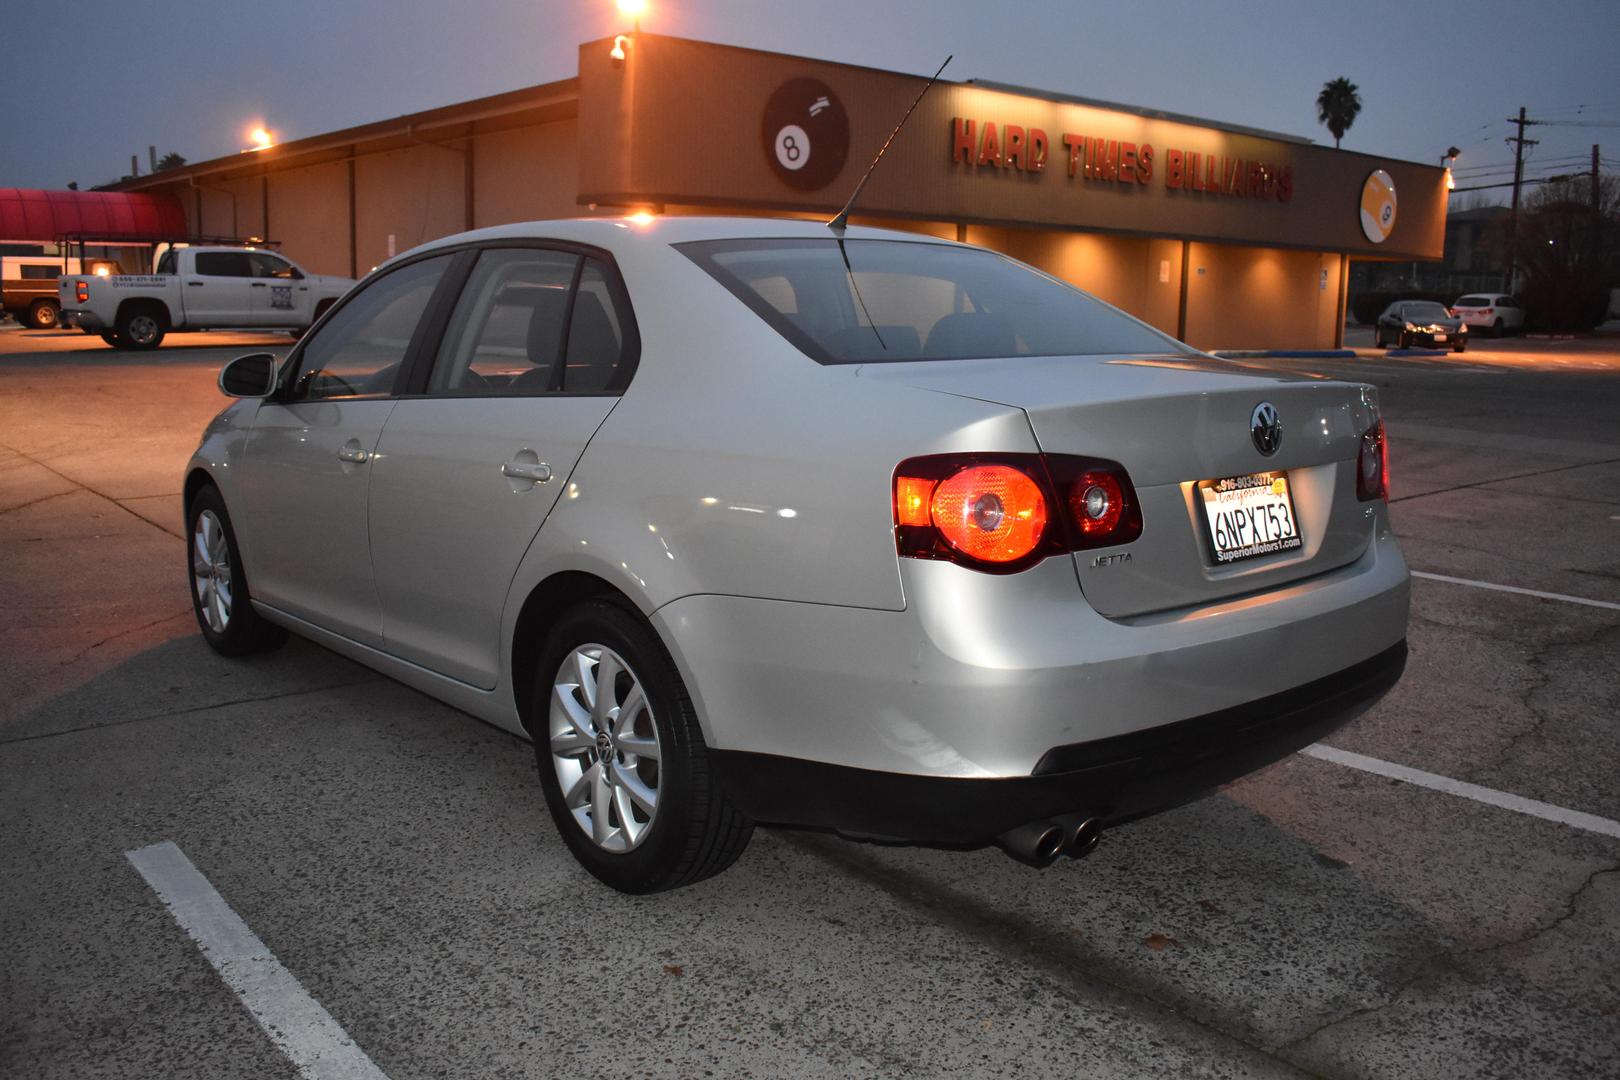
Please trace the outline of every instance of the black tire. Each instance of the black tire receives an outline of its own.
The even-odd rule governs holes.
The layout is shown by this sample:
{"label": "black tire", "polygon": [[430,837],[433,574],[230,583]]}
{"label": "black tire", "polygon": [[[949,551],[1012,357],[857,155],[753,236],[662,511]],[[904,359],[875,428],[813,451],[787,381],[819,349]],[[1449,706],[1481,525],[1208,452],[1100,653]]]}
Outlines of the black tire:
{"label": "black tire", "polygon": [[1375,349],[1386,349],[1386,345],[1384,335],[1381,327],[1377,327],[1375,331],[1374,345]]}
{"label": "black tire", "polygon": [[1491,328],[1491,337],[1498,338],[1504,336],[1505,332],[1504,324],[1502,319],[1498,316],[1495,320]]}
{"label": "black tire", "polygon": [[106,344],[116,349],[122,349],[123,345],[121,340],[116,333],[109,331],[103,331],[99,333],[100,339]]}
{"label": "black tire", "polygon": [[56,301],[47,299],[37,299],[30,305],[27,315],[27,322],[30,327],[37,329],[54,329],[60,326],[60,307]]}
{"label": "black tire", "polygon": [[148,306],[133,306],[120,314],[115,333],[124,348],[141,351],[156,349],[161,343],[168,329],[167,320],[162,313]]}
{"label": "black tire", "polygon": [[1457,353],[1462,353],[1466,351],[1467,345],[1467,341],[1457,341],[1453,347],[1453,351]]}
{"label": "black tire", "polygon": [[[651,627],[638,615],[615,603],[593,599],[568,610],[551,630],[538,658],[531,724],[540,779],[555,826],[572,854],[595,878],[624,893],[645,894],[689,885],[723,871],[739,857],[751,838],[754,823],[740,813],[714,779],[694,708],[674,663]],[[598,644],[618,654],[644,692],[660,747],[656,765],[657,809],[645,827],[649,831],[627,851],[615,852],[598,845],[567,807],[551,748],[553,689],[565,663],[578,647]]]}
{"label": "black tire", "polygon": [[[252,607],[250,591],[232,526],[219,491],[210,484],[196,492],[187,508],[186,558],[187,576],[195,616],[204,639],[219,654],[232,657],[270,651],[280,647],[288,638],[287,630],[263,619]],[[198,525],[205,513],[212,515],[222,534],[228,558],[228,612],[222,626],[213,625],[204,609],[205,589],[199,587],[199,572],[208,559],[199,559]]]}

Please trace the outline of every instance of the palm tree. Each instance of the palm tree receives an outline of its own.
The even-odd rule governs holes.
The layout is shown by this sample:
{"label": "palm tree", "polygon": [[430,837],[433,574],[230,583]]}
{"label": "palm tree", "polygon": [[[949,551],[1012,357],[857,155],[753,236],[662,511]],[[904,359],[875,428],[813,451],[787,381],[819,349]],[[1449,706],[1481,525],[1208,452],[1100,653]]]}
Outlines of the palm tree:
{"label": "palm tree", "polygon": [[1352,125],[1361,108],[1357,86],[1343,76],[1325,83],[1316,100],[1319,122],[1326,125],[1334,137],[1337,149],[1343,135]]}
{"label": "palm tree", "polygon": [[187,163],[187,159],[182,155],[176,152],[169,152],[157,161],[156,171],[165,171],[176,168],[182,167]]}

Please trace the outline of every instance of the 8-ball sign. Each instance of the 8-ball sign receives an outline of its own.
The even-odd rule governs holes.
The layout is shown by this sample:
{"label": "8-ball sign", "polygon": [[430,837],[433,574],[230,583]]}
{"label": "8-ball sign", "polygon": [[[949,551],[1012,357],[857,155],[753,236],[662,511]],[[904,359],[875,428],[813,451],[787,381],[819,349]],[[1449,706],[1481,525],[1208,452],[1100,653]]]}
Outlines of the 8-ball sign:
{"label": "8-ball sign", "polygon": [[776,175],[792,187],[806,191],[817,190],[832,182],[843,169],[849,150],[849,119],[842,103],[828,86],[813,78],[801,77],[787,81],[776,89],[767,101],[762,122],[762,133],[767,159]]}

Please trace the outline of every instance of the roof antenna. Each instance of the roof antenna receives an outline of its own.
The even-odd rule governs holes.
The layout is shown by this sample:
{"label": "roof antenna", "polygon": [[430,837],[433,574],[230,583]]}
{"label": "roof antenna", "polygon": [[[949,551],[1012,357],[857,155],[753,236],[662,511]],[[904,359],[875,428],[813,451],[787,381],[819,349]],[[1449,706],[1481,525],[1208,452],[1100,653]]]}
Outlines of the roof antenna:
{"label": "roof antenna", "polygon": [[848,217],[868,180],[876,168],[881,159],[915,109],[953,57],[949,55],[924,87],[880,149],[866,172],[856,186],[848,201],[837,215],[827,222],[827,226],[835,232],[841,235],[847,226]]}

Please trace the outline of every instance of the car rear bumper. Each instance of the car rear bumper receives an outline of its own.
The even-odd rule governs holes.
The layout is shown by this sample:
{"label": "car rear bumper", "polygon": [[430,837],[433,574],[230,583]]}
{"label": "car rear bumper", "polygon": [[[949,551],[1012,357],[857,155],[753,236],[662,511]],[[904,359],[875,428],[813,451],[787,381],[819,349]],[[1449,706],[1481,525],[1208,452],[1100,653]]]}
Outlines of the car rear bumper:
{"label": "car rear bumper", "polygon": [[1055,748],[1119,738],[1157,738],[1142,733],[1262,701],[1351,668],[1405,641],[1410,581],[1381,503],[1368,510],[1368,543],[1353,562],[1293,582],[1192,607],[1126,618],[1103,618],[1085,601],[1069,559],[1050,559],[1018,575],[986,575],[942,562],[900,560],[907,608],[893,611],[715,595],[690,596],[666,605],[651,616],[691,692],[710,749],[792,759],[883,774],[975,781],[1032,777]]}
{"label": "car rear bumper", "polygon": [[60,313],[60,320],[63,327],[80,329],[86,332],[99,332],[107,328],[101,317],[92,311],[80,309],[63,309]]}
{"label": "car rear bumper", "polygon": [[1111,825],[1185,803],[1307,746],[1363,713],[1398,682],[1407,660],[1405,640],[1370,658],[1301,686],[1239,706],[1120,736],[1051,748],[1027,778],[959,779],[887,773],[770,755],[731,751],[712,752],[715,773],[744,812],[759,822],[832,829],[854,836],[910,842],[977,845],[1030,821],[1078,813]]}

